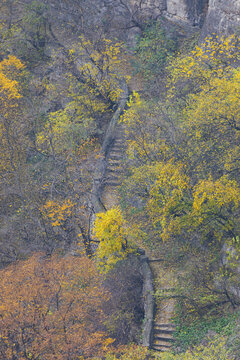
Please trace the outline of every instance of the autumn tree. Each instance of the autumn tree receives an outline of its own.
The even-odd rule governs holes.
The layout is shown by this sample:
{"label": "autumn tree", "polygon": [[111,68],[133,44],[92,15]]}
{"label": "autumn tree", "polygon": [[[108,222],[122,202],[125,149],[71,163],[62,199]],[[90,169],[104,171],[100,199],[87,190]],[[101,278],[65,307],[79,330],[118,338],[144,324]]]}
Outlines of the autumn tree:
{"label": "autumn tree", "polygon": [[[1,201],[2,211],[2,224],[5,229],[3,236],[3,240],[1,254],[5,261],[16,257],[18,253],[20,245],[26,241],[29,248],[29,242],[38,239],[37,241],[44,239],[43,243],[50,245],[52,237],[44,224],[44,220],[39,211],[39,204],[46,199],[44,193],[47,187],[41,189],[41,185],[46,180],[44,172],[37,171],[34,167],[37,157],[43,162],[43,155],[34,153],[34,144],[32,130],[33,123],[36,119],[31,119],[26,108],[26,103],[27,85],[29,78],[24,65],[20,60],[13,56],[9,56],[0,63],[0,128],[1,132],[0,137],[2,152],[0,166],[2,197]],[[53,175],[52,180],[52,186],[55,181]],[[50,160],[47,165],[53,166]],[[62,181],[62,177],[58,177],[58,181]],[[28,99],[28,105],[32,102]],[[5,235],[7,239],[5,242]]]}
{"label": "autumn tree", "polygon": [[127,256],[128,250],[128,243],[127,239],[128,235],[126,227],[126,223],[121,212],[120,208],[114,208],[104,213],[97,213],[93,231],[95,236],[99,243],[96,255],[99,267],[103,272],[108,272],[118,261],[123,259]]}
{"label": "autumn tree", "polygon": [[16,116],[19,115],[19,99],[22,97],[19,83],[19,79],[24,68],[24,66],[19,59],[13,56],[9,56],[8,58],[0,62],[0,96],[1,114],[0,112],[1,140],[3,153],[1,163],[1,172],[7,169],[15,173],[17,166],[17,158],[19,154],[15,146],[16,142],[19,143],[18,138],[20,132],[16,132],[16,122],[20,119]]}
{"label": "autumn tree", "polygon": [[[238,38],[232,37],[219,39],[209,38],[189,54],[181,54],[173,60],[169,69],[169,86],[166,101],[150,104],[136,94],[130,99],[128,108],[125,112],[122,119],[125,126],[128,146],[128,162],[125,180],[121,188],[123,210],[126,218],[131,222],[131,226],[137,228],[142,239],[150,246],[168,242],[170,247],[176,247],[176,255],[181,263],[181,255],[187,261],[190,278],[189,284],[184,279],[180,296],[186,296],[184,301],[190,308],[199,306],[211,309],[214,303],[229,302],[234,306],[234,296],[230,290],[232,277],[236,286],[236,276],[231,276],[230,266],[226,271],[219,261],[221,250],[226,242],[238,255],[237,242],[239,234],[239,191],[238,160],[239,156],[238,103],[238,79],[239,43]],[[206,273],[199,271],[197,257],[203,253],[202,259],[207,259],[205,266],[209,269]],[[185,255],[187,250],[195,261],[191,262]],[[214,282],[214,277],[219,279],[219,289]],[[227,270],[229,283],[225,279]],[[205,252],[213,255],[207,258]],[[196,302],[194,306],[191,301]]]}
{"label": "autumn tree", "polygon": [[16,263],[1,271],[1,326],[0,349],[1,357],[5,359],[37,359],[41,358],[48,359],[75,359],[81,357],[87,358],[102,354],[114,340],[109,338],[105,332],[103,325],[104,317],[101,306],[108,297],[107,293],[102,289],[101,280],[92,261],[87,258],[74,257],[68,256],[63,258],[56,255],[47,258],[42,254],[36,254],[27,260]]}
{"label": "autumn tree", "polygon": [[[14,56],[10,56],[0,62],[0,133],[1,155],[0,165],[1,191],[2,196],[1,201],[1,219],[3,227],[9,227],[9,219],[13,214],[24,202],[24,183],[26,180],[26,163],[25,161],[27,149],[29,144],[29,140],[27,136],[27,131],[29,123],[28,119],[23,114],[23,98],[26,76],[25,67],[23,63]],[[6,259],[11,259],[16,257],[10,249],[12,245],[8,236],[8,241],[3,241],[1,248],[1,255]]]}
{"label": "autumn tree", "polygon": [[[22,71],[12,68],[10,79],[17,80],[13,84],[19,92],[18,98],[6,98],[8,119],[4,118],[4,127],[8,126],[8,131],[1,140],[5,154],[2,158],[2,176],[5,183],[6,196],[2,204],[4,211],[3,225],[5,238],[11,239],[11,246],[16,257],[20,247],[45,249],[50,253],[58,246],[66,247],[74,241],[78,242],[79,233],[85,244],[89,243],[88,208],[94,166],[106,126],[121,95],[121,82],[124,78],[123,63],[124,46],[119,42],[106,39],[98,33],[98,39],[88,39],[89,33],[80,34],[83,29],[79,29],[80,40],[66,47],[55,35],[55,29],[47,15],[49,10],[54,11],[48,1],[42,3],[33,1],[27,4],[25,13],[16,10],[23,7],[15,1],[1,3],[5,19],[1,24],[1,53],[16,53],[27,60],[27,65],[30,70],[27,81],[17,73]],[[64,224],[53,226],[43,209],[48,200],[61,205],[67,198],[76,203],[73,216],[67,218]],[[52,62],[44,63],[44,51],[50,37],[55,46],[55,53],[52,51]],[[32,65],[37,63],[42,65],[47,77],[41,78],[35,74]],[[68,4],[70,10],[78,8],[81,13],[81,3],[73,1]],[[67,10],[59,4],[60,12]],[[59,66],[61,67],[61,77],[57,74]],[[84,9],[91,8],[92,4],[88,3]],[[29,50],[32,55],[29,59]]]}
{"label": "autumn tree", "polygon": [[[207,234],[204,229],[205,220],[209,233],[221,231],[221,237],[230,235],[227,231],[227,222],[233,231],[232,236],[236,237],[238,233],[238,210],[239,184],[235,181],[238,173],[238,117],[237,104],[238,68],[232,65],[237,63],[238,57],[238,41],[235,37],[221,38],[218,42],[212,38],[208,39],[201,47],[197,47],[190,55],[180,56],[172,64],[170,76],[171,85],[169,89],[167,106],[156,106],[153,114],[145,109],[144,101],[141,101],[138,95],[130,101],[129,108],[125,113],[123,119],[128,137],[128,150],[130,159],[135,161],[136,169],[132,170],[132,174],[129,178],[129,182],[136,183],[138,177],[146,180],[145,191],[142,195],[148,212],[147,218],[160,228],[161,236],[170,235],[174,227],[186,230],[190,226],[192,230]],[[150,119],[154,115],[159,142],[155,140],[144,121],[142,116],[143,110]],[[177,177],[172,189],[167,190],[174,178],[173,172]],[[196,212],[197,207],[202,209],[204,216]],[[172,103],[179,109],[178,115],[173,109]],[[184,169],[177,174],[177,170],[182,165]],[[233,225],[232,212],[237,224]],[[166,126],[166,119],[169,119],[170,126]],[[163,213],[166,209],[168,214],[167,219]],[[223,216],[223,208],[228,211]],[[223,196],[226,191],[230,197]],[[202,198],[201,202],[198,197],[201,193]],[[209,221],[212,215],[215,221]],[[172,175],[167,171],[172,168]],[[144,171],[149,174],[149,181]],[[151,175],[155,167],[154,177]],[[178,201],[174,203],[175,195]],[[138,141],[137,136],[141,136]]]}

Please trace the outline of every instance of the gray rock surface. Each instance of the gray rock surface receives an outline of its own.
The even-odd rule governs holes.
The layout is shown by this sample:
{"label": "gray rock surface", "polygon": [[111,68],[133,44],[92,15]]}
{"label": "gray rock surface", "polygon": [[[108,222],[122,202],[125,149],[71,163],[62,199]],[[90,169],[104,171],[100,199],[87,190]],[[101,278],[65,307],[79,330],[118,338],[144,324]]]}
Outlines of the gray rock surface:
{"label": "gray rock surface", "polygon": [[205,22],[202,30],[203,36],[214,32],[219,33],[230,34],[240,29],[240,0],[209,0],[209,5],[207,14]]}
{"label": "gray rock surface", "polygon": [[138,11],[138,18],[142,14],[152,18],[156,18],[162,15],[168,19],[175,23],[185,23],[192,26],[203,27],[202,34],[205,36],[210,33],[220,33],[229,34],[235,32],[240,28],[240,0],[143,0],[142,2],[139,0],[124,0],[128,5],[132,12],[136,14]]}
{"label": "gray rock surface", "polygon": [[205,18],[208,6],[208,0],[167,0],[167,10],[165,14],[166,17],[171,19],[176,22],[181,21],[188,23],[189,25],[196,26],[202,26],[204,19]]}

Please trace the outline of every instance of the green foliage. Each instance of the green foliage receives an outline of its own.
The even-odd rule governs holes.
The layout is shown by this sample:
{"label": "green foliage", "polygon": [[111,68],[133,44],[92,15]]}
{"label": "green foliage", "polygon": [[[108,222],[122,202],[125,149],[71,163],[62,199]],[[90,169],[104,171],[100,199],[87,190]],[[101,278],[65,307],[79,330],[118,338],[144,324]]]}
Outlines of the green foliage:
{"label": "green foliage", "polygon": [[151,23],[147,26],[137,44],[135,51],[136,59],[134,64],[137,72],[141,73],[146,81],[150,81],[150,83],[159,78],[163,73],[163,71],[168,59],[176,50],[177,46],[177,42],[172,33],[167,33],[162,26],[160,21],[156,21],[158,22]]}
{"label": "green foliage", "polygon": [[229,360],[233,358],[228,350],[226,346],[226,338],[222,337],[218,337],[214,339],[209,339],[206,344],[194,347],[184,353],[180,354],[175,354],[171,352],[162,352],[161,354],[152,352],[148,352],[146,348],[138,347],[134,346],[130,346],[120,349],[114,353],[108,352],[106,356],[106,360],[118,360],[116,359],[125,360],[143,360],[148,359],[175,360]]}
{"label": "green foliage", "polygon": [[222,360],[230,360],[231,358],[230,352],[227,350],[226,345],[226,339],[222,337],[218,337],[213,340],[211,340],[206,344],[195,347],[194,348],[187,351],[184,354],[174,355],[170,353],[164,353],[161,357],[162,360],[217,360],[215,359]]}
{"label": "green foliage", "polygon": [[44,48],[46,43],[46,12],[47,8],[45,4],[43,2],[35,1],[31,1],[33,2],[28,5],[27,5],[25,9],[25,13],[22,19],[23,24],[25,32],[31,36],[31,40],[34,47],[38,50],[40,50]]}
{"label": "green foliage", "polygon": [[126,62],[126,51],[123,43],[104,38],[100,39],[95,43],[87,39],[83,36],[81,36],[78,43],[69,52],[71,58],[77,62],[79,71],[81,72],[89,92],[94,91],[99,93],[99,95],[107,101],[114,103],[120,99],[123,91],[121,87],[122,83],[129,80],[129,78],[124,71],[124,66]]}
{"label": "green foliage", "polygon": [[[240,205],[239,160],[240,149],[239,144],[239,64],[240,53],[239,40],[234,36],[218,38],[208,37],[205,42],[187,54],[180,54],[172,59],[168,68],[169,78],[166,101],[162,103],[147,102],[134,92],[123,116],[123,121],[126,131],[128,147],[128,170],[121,190],[124,213],[145,243],[154,243],[162,249],[161,242],[168,240],[168,254],[173,255],[172,247],[178,248],[184,259],[179,266],[179,289],[172,295],[182,299],[182,307],[184,315],[188,314],[191,318],[199,318],[228,302],[234,307],[239,302],[231,290],[239,287],[238,269],[239,265],[239,246],[238,242],[240,225],[239,210]],[[220,265],[221,253],[224,243],[228,248],[228,262],[224,266]]]}
{"label": "green foliage", "polygon": [[110,352],[108,352],[105,359],[108,360],[143,360],[148,358],[147,355],[148,351],[146,347],[137,346],[133,344],[133,345],[126,346],[124,347],[120,347],[118,351]]}
{"label": "green foliage", "polygon": [[184,352],[189,348],[200,343],[207,336],[209,332],[216,333],[219,335],[227,337],[233,335],[237,320],[239,313],[216,317],[208,317],[198,320],[193,321],[189,324],[181,324],[182,320],[177,317],[174,319],[177,325],[177,329],[174,335],[176,341],[175,346],[176,348],[180,347],[182,352]]}
{"label": "green foliage", "polygon": [[227,344],[230,351],[236,358],[237,359],[239,358],[240,354],[240,330],[239,321],[238,321],[235,327],[233,332],[232,332],[228,338]]}
{"label": "green foliage", "polygon": [[[33,1],[25,6],[23,11],[24,15],[19,19],[17,23],[11,23],[10,19],[10,25],[4,24],[2,31],[2,35],[3,39],[2,46],[3,51],[8,53],[9,50],[25,61],[29,65],[33,65],[45,58],[45,48],[47,41],[47,30],[48,26],[47,13],[47,6],[43,2],[37,1]],[[13,7],[17,6],[14,2]],[[13,10],[9,9],[10,13]],[[10,8],[11,4],[9,4]]]}

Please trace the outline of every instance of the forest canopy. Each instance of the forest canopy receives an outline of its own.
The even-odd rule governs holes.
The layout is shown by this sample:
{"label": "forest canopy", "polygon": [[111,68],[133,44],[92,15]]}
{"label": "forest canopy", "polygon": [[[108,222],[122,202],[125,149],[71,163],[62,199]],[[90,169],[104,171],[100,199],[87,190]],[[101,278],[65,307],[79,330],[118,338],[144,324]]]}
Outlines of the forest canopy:
{"label": "forest canopy", "polygon": [[[164,360],[237,359],[239,355],[239,331],[240,185],[240,117],[239,113],[240,73],[240,40],[237,34],[228,35],[212,34],[203,39],[203,34],[155,14],[152,3],[151,16],[142,1],[117,0],[113,3],[86,0],[50,1],[5,0],[0,2],[0,206],[1,210],[0,249],[0,357],[4,359],[34,360],[143,360],[160,358]],[[152,350],[139,345],[145,343],[142,330],[148,326],[146,300],[150,294],[156,303]],[[159,353],[156,341],[157,318],[167,322],[161,336],[165,339],[161,349],[172,350]],[[154,277],[154,291],[146,292],[146,266]],[[164,308],[171,309],[165,318]]]}

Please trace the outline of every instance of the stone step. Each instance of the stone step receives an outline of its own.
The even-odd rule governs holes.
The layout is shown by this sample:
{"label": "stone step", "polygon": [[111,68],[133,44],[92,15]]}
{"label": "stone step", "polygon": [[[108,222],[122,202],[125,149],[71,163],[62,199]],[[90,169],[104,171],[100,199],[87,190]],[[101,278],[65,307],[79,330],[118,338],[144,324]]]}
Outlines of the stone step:
{"label": "stone step", "polygon": [[172,336],[170,337],[166,336],[162,335],[164,336],[154,336],[154,342],[157,341],[172,342],[176,341],[175,340]]}
{"label": "stone step", "polygon": [[123,171],[121,167],[119,166],[109,166],[108,168],[107,166],[106,173],[106,174],[110,174],[108,175],[112,174],[117,173],[115,174],[119,176],[121,175]]}
{"label": "stone step", "polygon": [[106,171],[111,170],[122,170],[121,164],[115,163],[111,163],[111,165],[110,163],[106,169]]}
{"label": "stone step", "polygon": [[122,170],[122,168],[121,164],[115,162],[115,163],[108,164],[107,169],[106,167],[106,171],[111,170]]}
{"label": "stone step", "polygon": [[127,148],[121,145],[117,146],[118,147],[113,146],[115,147],[111,149],[110,155],[113,154],[117,154],[115,153],[119,154],[122,153],[120,154],[125,154],[127,149],[125,149]]}
{"label": "stone step", "polygon": [[148,260],[150,261],[148,262],[162,262],[167,260],[163,258],[152,258]]}
{"label": "stone step", "polygon": [[120,182],[113,182],[107,181],[109,182],[105,182],[104,186],[107,187],[118,187],[122,185],[122,183]]}
{"label": "stone step", "polygon": [[125,138],[123,137],[119,137],[121,136],[117,137],[114,141],[114,145],[112,146],[116,146],[125,145]]}
{"label": "stone step", "polygon": [[117,127],[115,130],[116,138],[117,138],[121,135],[125,135],[125,129],[121,127]]}
{"label": "stone step", "polygon": [[176,327],[176,325],[172,323],[155,323],[154,326],[154,328],[158,329],[160,328],[164,329],[168,329],[170,328],[175,329]]}
{"label": "stone step", "polygon": [[111,152],[108,159],[110,160],[111,159],[115,159],[116,156],[117,158],[122,160],[124,155],[124,152],[122,151],[114,151],[116,152]]}
{"label": "stone step", "polygon": [[165,347],[169,347],[169,349],[172,345],[173,344],[169,341],[155,339],[153,343],[153,346],[160,346],[160,345]]}
{"label": "stone step", "polygon": [[153,350],[162,352],[167,351],[169,351],[171,347],[170,345],[162,345],[154,344],[152,347]]}
{"label": "stone step", "polygon": [[109,161],[114,160],[121,160],[123,158],[123,154],[119,153],[120,154],[112,154],[111,152],[109,159]]}
{"label": "stone step", "polygon": [[114,181],[118,181],[119,183],[120,180],[118,176],[114,176],[112,173],[112,175],[108,174],[110,175],[104,178],[106,179],[104,181],[106,182],[111,181],[109,182]]}
{"label": "stone step", "polygon": [[174,333],[175,331],[175,329],[172,329],[168,328],[170,329],[164,328],[154,328],[154,334],[169,334],[169,335]]}
{"label": "stone step", "polygon": [[117,159],[115,159],[109,158],[108,163],[109,164],[120,164],[121,166],[122,162],[122,159],[121,158]]}
{"label": "stone step", "polygon": [[112,144],[112,147],[117,146],[126,146],[126,140],[125,136],[121,136],[120,138],[120,136],[116,138]]}
{"label": "stone step", "polygon": [[122,151],[122,150],[127,148],[125,142],[121,141],[120,143],[120,141],[116,143],[115,142],[111,149],[112,150],[114,149]]}
{"label": "stone step", "polygon": [[118,168],[120,167],[110,167],[112,168],[107,167],[106,172],[107,173],[114,174],[114,173],[118,174],[122,174],[122,170],[120,169]]}
{"label": "stone step", "polygon": [[114,155],[112,154],[117,155],[115,154],[120,155],[121,153],[121,156],[124,152],[124,149],[122,148],[112,148],[109,156]]}

